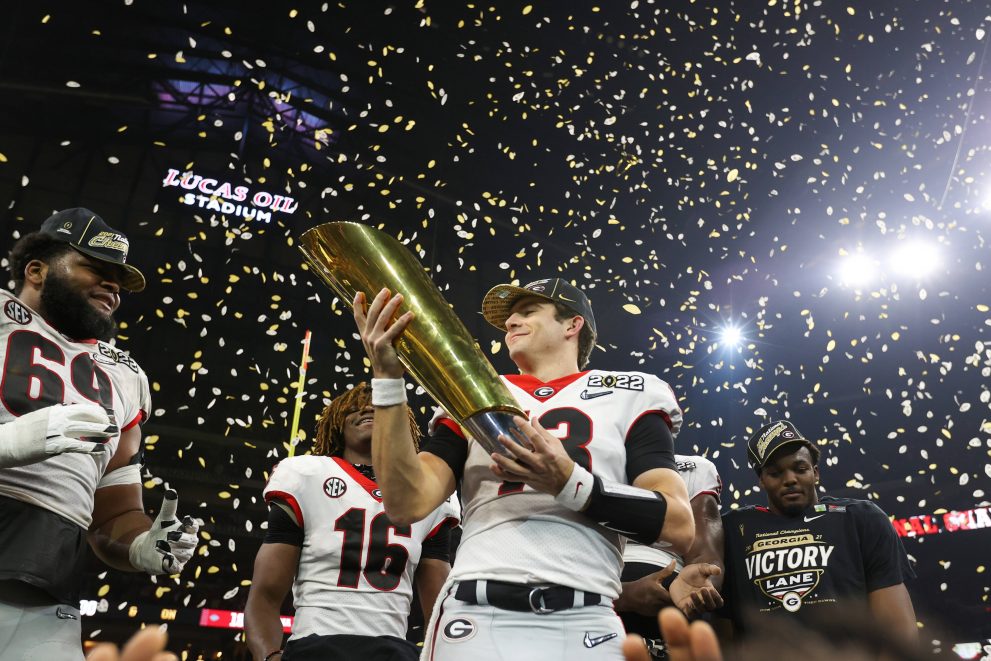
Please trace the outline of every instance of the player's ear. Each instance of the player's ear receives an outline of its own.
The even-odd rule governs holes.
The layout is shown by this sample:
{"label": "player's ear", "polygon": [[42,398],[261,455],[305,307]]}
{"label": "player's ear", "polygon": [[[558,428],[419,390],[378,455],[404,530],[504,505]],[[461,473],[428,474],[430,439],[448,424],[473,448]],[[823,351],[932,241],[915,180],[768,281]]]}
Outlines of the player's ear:
{"label": "player's ear", "polygon": [[568,327],[566,330],[566,336],[569,337],[579,335],[583,327],[585,322],[583,317],[576,315],[570,319]]}
{"label": "player's ear", "polygon": [[43,283],[49,267],[47,263],[38,259],[33,259],[26,264],[24,270],[25,282],[29,283],[37,287]]}

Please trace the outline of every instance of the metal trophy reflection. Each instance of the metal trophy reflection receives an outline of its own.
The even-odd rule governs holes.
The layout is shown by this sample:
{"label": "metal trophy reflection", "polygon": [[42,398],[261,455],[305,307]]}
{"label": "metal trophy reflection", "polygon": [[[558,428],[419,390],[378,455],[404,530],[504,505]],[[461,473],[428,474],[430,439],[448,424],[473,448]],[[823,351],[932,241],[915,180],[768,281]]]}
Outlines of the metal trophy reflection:
{"label": "metal trophy reflection", "polygon": [[416,258],[394,238],[369,226],[348,222],[333,222],[320,225],[305,232],[300,238],[300,249],[312,268],[337,295],[351,305],[358,290],[373,296],[384,287],[405,297],[396,316],[411,310],[416,314],[413,320],[396,342],[397,354],[410,374],[471,436],[490,452],[499,452],[511,457],[498,438],[501,433],[513,438],[522,438],[512,418],[516,415],[526,417],[508,389]]}

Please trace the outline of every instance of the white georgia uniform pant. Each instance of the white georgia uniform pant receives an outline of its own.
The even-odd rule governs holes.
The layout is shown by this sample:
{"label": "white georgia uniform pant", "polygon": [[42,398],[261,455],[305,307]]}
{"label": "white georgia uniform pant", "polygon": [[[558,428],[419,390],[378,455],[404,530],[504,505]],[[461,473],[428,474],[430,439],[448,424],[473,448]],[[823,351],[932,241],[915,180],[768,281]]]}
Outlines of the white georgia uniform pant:
{"label": "white georgia uniform pant", "polygon": [[428,630],[421,661],[568,661],[579,660],[600,661],[623,661],[621,645],[626,635],[621,621],[611,606],[588,606],[541,614],[500,609],[490,605],[474,605],[456,599],[450,587],[434,609],[433,627]]}
{"label": "white georgia uniform pant", "polygon": [[77,607],[66,605],[34,606],[21,606],[0,601],[0,661],[83,661],[80,614]]}

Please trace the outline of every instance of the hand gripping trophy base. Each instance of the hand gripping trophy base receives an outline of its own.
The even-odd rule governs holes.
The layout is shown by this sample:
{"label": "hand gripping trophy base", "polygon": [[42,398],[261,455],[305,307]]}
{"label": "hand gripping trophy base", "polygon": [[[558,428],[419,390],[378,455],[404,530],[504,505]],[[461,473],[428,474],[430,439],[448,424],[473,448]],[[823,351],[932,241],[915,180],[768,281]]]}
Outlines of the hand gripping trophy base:
{"label": "hand gripping trophy base", "polygon": [[504,446],[503,442],[499,440],[499,435],[504,435],[522,445],[526,445],[522,431],[513,420],[514,416],[520,415],[520,411],[496,410],[487,410],[473,414],[464,420],[463,425],[466,431],[490,453],[495,452],[508,457],[514,457]]}

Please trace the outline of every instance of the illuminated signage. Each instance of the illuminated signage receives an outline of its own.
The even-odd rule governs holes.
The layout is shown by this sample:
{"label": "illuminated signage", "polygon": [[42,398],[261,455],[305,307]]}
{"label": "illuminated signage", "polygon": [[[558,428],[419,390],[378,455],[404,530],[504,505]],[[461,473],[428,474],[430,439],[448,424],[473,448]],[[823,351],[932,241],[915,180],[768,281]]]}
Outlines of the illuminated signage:
{"label": "illuminated signage", "polygon": [[252,192],[249,187],[200,175],[191,171],[183,172],[170,168],[162,184],[164,188],[175,187],[188,191],[179,198],[180,203],[209,211],[213,211],[228,216],[234,216],[250,221],[271,222],[273,214],[292,215],[299,207],[294,198],[261,190]]}
{"label": "illuminated signage", "polygon": [[939,514],[921,515],[904,518],[893,518],[892,523],[899,536],[908,537],[918,537],[943,533],[951,533],[991,528],[991,508],[986,506],[960,511],[952,511]]}
{"label": "illuminated signage", "polygon": [[[199,624],[203,627],[235,629],[244,629],[244,612],[204,608],[205,609],[201,609]],[[293,620],[293,616],[280,616],[284,633],[290,633]]]}

